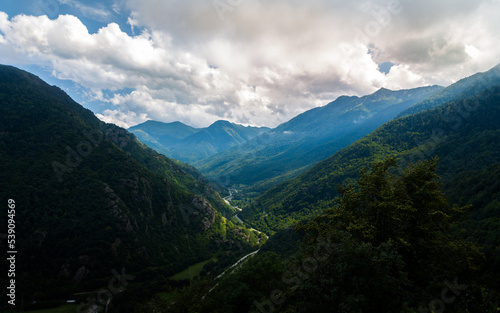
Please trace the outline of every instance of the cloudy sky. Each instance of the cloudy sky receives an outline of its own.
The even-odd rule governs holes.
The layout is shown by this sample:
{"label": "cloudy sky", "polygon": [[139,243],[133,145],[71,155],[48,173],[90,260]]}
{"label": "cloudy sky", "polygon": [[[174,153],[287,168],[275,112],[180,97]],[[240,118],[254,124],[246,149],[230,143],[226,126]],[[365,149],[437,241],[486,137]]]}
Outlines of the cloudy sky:
{"label": "cloudy sky", "polygon": [[103,120],[127,127],[152,119],[165,122],[180,121],[193,126],[204,127],[220,119],[248,125],[273,127],[311,108],[324,105],[341,95],[366,95],[380,88],[399,89],[435,84],[448,85],[475,72],[487,70],[500,62],[500,0],[350,0],[122,0],[91,1],[78,0],[2,0],[0,4],[0,63],[14,65],[35,73],[50,83],[61,87],[80,103],[94,112]]}

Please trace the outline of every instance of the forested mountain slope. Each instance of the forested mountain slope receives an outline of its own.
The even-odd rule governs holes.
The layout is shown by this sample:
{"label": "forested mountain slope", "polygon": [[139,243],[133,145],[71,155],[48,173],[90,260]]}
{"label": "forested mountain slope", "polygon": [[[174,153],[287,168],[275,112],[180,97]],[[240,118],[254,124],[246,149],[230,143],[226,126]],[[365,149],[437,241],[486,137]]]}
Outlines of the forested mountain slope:
{"label": "forested mountain slope", "polygon": [[[226,214],[232,211],[194,168],[166,158],[140,143],[135,136],[116,126],[102,123],[93,114],[76,103],[59,88],[48,85],[37,77],[12,67],[0,66],[0,197],[7,204],[8,199],[15,200],[16,210],[17,287],[27,305],[32,300],[63,299],[71,297],[73,292],[79,290],[89,291],[106,285],[112,270],[126,269],[129,274],[152,267],[168,277],[190,265],[211,257],[219,251],[234,258],[257,247],[257,238],[253,233],[224,219],[221,212]],[[6,225],[7,214],[1,214],[0,223]],[[1,240],[2,251],[6,251],[6,240]]]}
{"label": "forested mountain slope", "polygon": [[[500,78],[494,82],[488,79],[483,80],[476,76],[477,82],[474,89],[468,89],[459,100],[437,108],[401,118],[388,122],[369,135],[321,162],[300,176],[268,190],[264,195],[257,199],[256,203],[251,210],[244,211],[243,216],[261,227],[275,229],[284,227],[288,218],[290,223],[304,217],[313,215],[332,204],[337,193],[336,185],[345,183],[347,179],[355,179],[362,167],[368,167],[372,162],[395,156],[403,166],[411,162],[436,156],[440,158],[438,173],[443,179],[443,183],[447,185],[452,184],[462,174],[469,171],[480,171],[500,161],[500,125],[498,121],[500,117]],[[453,89],[453,85],[447,88]]]}
{"label": "forested mountain slope", "polygon": [[[331,207],[312,219],[275,235],[252,257],[231,274],[215,281],[208,279],[198,281],[176,293],[167,301],[158,297],[148,303],[148,307],[167,312],[305,312],[362,312],[407,313],[447,311],[461,313],[496,312],[500,301],[498,278],[498,263],[474,243],[478,238],[473,235],[463,238],[471,230],[464,227],[468,208],[450,205],[441,190],[439,179],[435,172],[438,162],[436,158],[403,168],[398,167],[393,157],[383,161],[373,163],[371,167],[361,173],[359,179],[339,191],[340,199]],[[484,229],[491,235],[495,235],[494,230]]]}
{"label": "forested mountain slope", "polygon": [[141,141],[164,155],[186,162],[192,163],[228,149],[243,143],[269,130],[268,128],[262,127],[247,127],[221,120],[205,128],[194,128],[186,125],[180,122],[167,123],[163,123],[155,121],[148,121],[130,128],[129,130],[136,135]]}
{"label": "forested mountain slope", "polygon": [[477,73],[469,77],[460,80],[447,88],[440,91],[400,113],[397,117],[406,116],[444,105],[450,102],[462,100],[465,97],[469,97],[478,93],[482,92],[483,88],[486,88],[498,85],[498,81],[500,78],[500,64],[489,70],[483,73]]}
{"label": "forested mountain slope", "polygon": [[386,89],[381,89],[374,93],[363,97],[351,97],[343,96],[323,107],[316,108],[303,113],[276,128],[253,139],[239,146],[197,162],[193,164],[203,173],[228,186],[253,185],[254,190],[263,191],[276,183],[295,176],[308,167],[328,157],[369,133],[401,112],[438,91],[443,87],[432,86],[407,90],[393,91]]}

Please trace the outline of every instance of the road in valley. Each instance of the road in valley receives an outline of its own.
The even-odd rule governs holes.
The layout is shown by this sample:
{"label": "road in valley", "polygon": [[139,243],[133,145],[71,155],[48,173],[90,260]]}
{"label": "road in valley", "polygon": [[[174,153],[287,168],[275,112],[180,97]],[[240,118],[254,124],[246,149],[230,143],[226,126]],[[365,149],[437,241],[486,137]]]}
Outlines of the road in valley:
{"label": "road in valley", "polygon": [[[216,277],[216,279],[217,279],[223,276],[223,275],[227,273],[232,274],[234,269],[246,259],[251,256],[255,255],[259,252],[259,248],[258,250],[252,252],[246,255],[241,258],[231,266],[226,269],[226,270]],[[223,198],[224,201],[233,208],[234,208],[239,211],[243,211],[240,208],[232,206],[230,202],[231,201],[233,197],[232,192],[233,191],[229,190],[230,194],[229,196]],[[253,228],[245,223],[244,221],[239,218],[237,214],[236,213],[235,217],[237,220],[250,229],[260,234],[262,234],[267,237],[268,237],[266,234]],[[208,292],[209,293],[218,286],[218,282],[216,285],[211,288]],[[202,298],[204,299],[206,295],[205,294]]]}
{"label": "road in valley", "polygon": [[[230,201],[232,200],[233,196],[232,192],[233,191],[229,190],[230,195],[226,197],[223,198],[224,201],[233,208],[241,212],[242,210],[241,208],[234,206],[231,205]],[[238,214],[236,214],[235,217],[236,219],[248,228],[260,234],[262,234],[268,237],[266,234],[260,231],[253,228],[238,217]]]}
{"label": "road in valley", "polygon": [[222,276],[228,271],[234,268],[235,267],[247,258],[259,252],[259,250],[256,250],[246,255],[241,258],[230,267],[228,268],[222,273],[216,277],[216,279],[221,277]]}

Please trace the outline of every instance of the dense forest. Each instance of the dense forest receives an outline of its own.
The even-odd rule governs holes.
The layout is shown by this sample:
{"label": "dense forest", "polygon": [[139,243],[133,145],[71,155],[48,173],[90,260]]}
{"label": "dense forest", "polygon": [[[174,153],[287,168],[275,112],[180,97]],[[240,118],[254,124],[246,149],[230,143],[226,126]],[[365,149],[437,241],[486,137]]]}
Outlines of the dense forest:
{"label": "dense forest", "polygon": [[[197,168],[154,151],[125,129],[99,121],[93,113],[76,103],[58,87],[48,85],[36,76],[12,67],[0,66],[0,196],[16,200],[17,263],[17,286],[23,305],[15,311],[54,307],[74,299],[79,312],[286,312],[499,312],[500,297],[500,66],[464,79],[446,88],[435,86],[396,92],[384,89],[366,97],[342,97],[324,107],[312,110],[278,127],[280,135],[271,135],[274,130],[258,135],[262,129],[245,129],[222,121],[209,133],[175,123],[166,126],[183,133],[179,139],[158,123],[142,124],[141,136],[168,139],[173,145],[198,133],[204,141],[234,135],[240,145],[208,158],[207,165],[230,156],[251,159],[240,164],[246,169],[234,169],[240,180],[231,178],[231,161],[215,170],[230,178],[216,182],[206,178]],[[103,300],[103,291],[117,275],[129,281]],[[284,145],[286,130],[307,133]],[[351,122],[362,117],[370,121],[366,125]],[[308,164],[296,159],[309,152]],[[237,188],[245,184],[255,184],[242,192]],[[1,237],[0,248],[6,251],[6,241]],[[6,225],[6,215],[1,215],[0,224]],[[242,139],[241,131],[254,138]]]}
{"label": "dense forest", "polygon": [[232,273],[214,281],[209,277],[195,281],[167,299],[154,298],[148,305],[172,312],[440,312],[446,309],[455,312],[496,312],[499,304],[500,227],[498,209],[500,192],[498,168],[500,151],[498,120],[500,116],[500,69],[496,67],[490,71],[460,81],[416,105],[414,114],[403,114],[398,118],[385,124],[367,136],[316,165],[298,177],[272,188],[259,198],[234,201],[244,209],[238,215],[258,229],[274,234],[255,256]]}
{"label": "dense forest", "polygon": [[[436,171],[438,159],[415,163],[402,170],[393,157],[384,161],[374,163],[370,169],[361,171],[359,180],[339,189],[339,197],[331,207],[311,220],[298,223],[294,229],[278,233],[280,245],[273,244],[273,236],[264,246],[261,253],[244,264],[234,273],[223,278],[216,284],[209,279],[196,281],[176,294],[168,301],[155,300],[156,305],[169,312],[444,312],[496,312],[500,298],[496,281],[488,279],[488,267],[485,256],[480,247],[463,238],[464,226],[470,207],[451,206],[442,192]],[[284,249],[283,245],[295,246],[300,241],[299,249]]]}
{"label": "dense forest", "polygon": [[[239,224],[226,219],[234,210],[224,202],[213,186],[195,168],[164,157],[139,142],[135,136],[116,126],[100,122],[93,114],[76,103],[58,88],[48,85],[35,76],[11,67],[0,66],[0,192],[2,199],[14,199],[17,207],[17,289],[23,291],[22,300],[28,308],[33,301],[39,303],[75,298],[75,294],[90,292],[108,284],[114,270],[120,272],[122,268],[136,278],[131,290],[145,289],[141,285],[156,283],[158,278],[170,277],[191,265],[209,259],[217,259],[220,270],[243,255],[259,247],[259,235]],[[5,226],[7,215],[1,215],[0,223]],[[6,241],[2,239],[2,249],[6,252]],[[162,285],[168,285],[169,281],[160,278]]]}

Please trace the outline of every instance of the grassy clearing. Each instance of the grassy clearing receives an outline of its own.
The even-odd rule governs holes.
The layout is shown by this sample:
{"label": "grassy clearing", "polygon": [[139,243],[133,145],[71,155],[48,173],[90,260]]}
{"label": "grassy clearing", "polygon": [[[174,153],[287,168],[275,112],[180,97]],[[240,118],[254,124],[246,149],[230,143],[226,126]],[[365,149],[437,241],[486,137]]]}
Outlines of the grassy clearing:
{"label": "grassy clearing", "polygon": [[216,258],[212,258],[210,259],[209,259],[193,265],[182,271],[170,277],[171,280],[190,280],[199,275],[202,270],[204,265],[210,261],[210,260],[217,261],[217,259]]}
{"label": "grassy clearing", "polygon": [[241,225],[241,223],[235,216],[231,216],[229,220],[234,224],[237,225]]}

